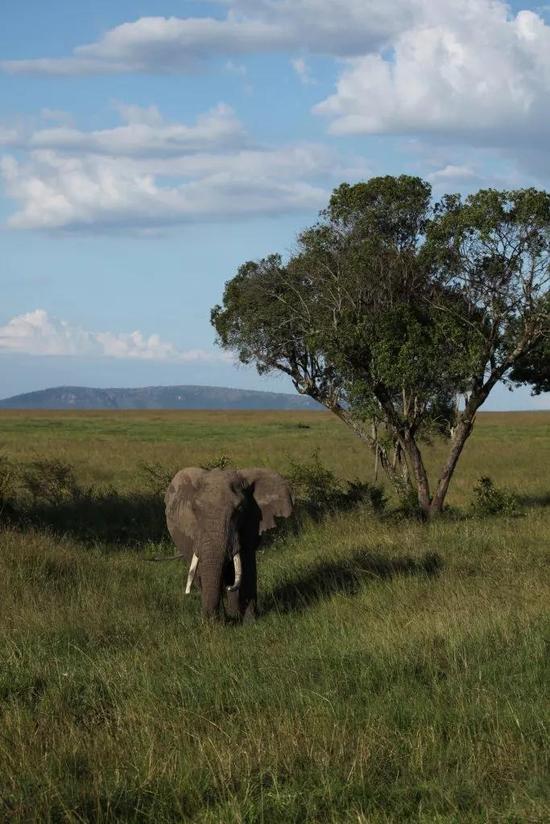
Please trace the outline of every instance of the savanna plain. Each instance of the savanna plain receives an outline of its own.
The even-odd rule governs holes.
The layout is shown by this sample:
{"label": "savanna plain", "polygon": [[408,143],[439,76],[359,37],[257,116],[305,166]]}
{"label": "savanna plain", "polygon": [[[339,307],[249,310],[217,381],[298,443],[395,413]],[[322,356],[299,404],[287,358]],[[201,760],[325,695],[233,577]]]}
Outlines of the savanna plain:
{"label": "savanna plain", "polygon": [[[427,525],[402,512],[388,489],[385,508],[364,503],[302,517],[298,525],[274,536],[258,554],[260,615],[254,624],[204,623],[197,593],[183,597],[186,571],[179,562],[147,563],[145,559],[172,550],[164,524],[162,494],[166,476],[180,467],[230,460],[236,467],[266,465],[285,473],[290,465],[322,465],[344,481],[373,481],[372,457],[342,424],[327,413],[207,412],[4,412],[0,415],[0,820],[15,822],[199,822],[211,824],[342,822],[544,822],[550,820],[549,722],[550,646],[550,413],[481,413],[452,485],[447,514]],[[472,510],[473,491],[481,476],[487,476],[515,500],[496,514]],[[432,469],[443,456],[442,444],[429,447]]]}

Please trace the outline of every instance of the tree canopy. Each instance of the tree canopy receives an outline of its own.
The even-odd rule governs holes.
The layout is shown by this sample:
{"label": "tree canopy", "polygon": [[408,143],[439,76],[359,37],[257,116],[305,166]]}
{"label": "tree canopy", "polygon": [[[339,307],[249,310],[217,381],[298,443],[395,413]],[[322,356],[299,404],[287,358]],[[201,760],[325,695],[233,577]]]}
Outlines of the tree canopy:
{"label": "tree canopy", "polygon": [[[298,391],[317,400],[337,415],[374,451],[377,459],[399,491],[415,489],[421,509],[428,516],[441,510],[458,458],[474,424],[476,412],[497,382],[521,367],[512,378],[517,382],[528,382],[539,369],[539,352],[549,347],[550,194],[530,189],[508,192],[485,189],[464,199],[452,194],[433,205],[429,184],[414,176],[386,177],[336,188],[318,222],[299,235],[295,251],[285,262],[279,254],[244,263],[225,287],[222,304],[211,310],[220,345],[237,353],[242,362],[255,364],[259,372],[281,371],[289,375]],[[422,444],[436,435],[449,439],[449,453],[432,489],[422,456]]]}
{"label": "tree canopy", "polygon": [[[540,336],[538,340],[526,353],[523,357],[519,358],[511,372],[510,382],[516,385],[527,384],[531,386],[533,394],[537,395],[546,392],[550,392],[550,324],[547,324],[544,334]],[[545,314],[546,318],[550,318],[550,300],[548,300]]]}

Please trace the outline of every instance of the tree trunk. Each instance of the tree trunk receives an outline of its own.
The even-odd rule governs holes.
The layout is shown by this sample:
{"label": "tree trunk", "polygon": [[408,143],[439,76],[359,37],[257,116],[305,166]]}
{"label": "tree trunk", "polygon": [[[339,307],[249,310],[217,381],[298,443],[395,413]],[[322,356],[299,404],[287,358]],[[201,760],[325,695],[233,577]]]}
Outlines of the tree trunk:
{"label": "tree trunk", "polygon": [[444,503],[449,487],[453,475],[457,464],[466,442],[473,429],[475,415],[470,418],[461,421],[456,428],[448,458],[441,472],[431,504],[430,511],[430,516],[440,513],[443,509]]}
{"label": "tree trunk", "polygon": [[[408,491],[416,493],[419,507],[425,519],[429,520],[442,512],[449,485],[466,442],[472,431],[477,410],[485,401],[494,385],[501,379],[510,364],[506,363],[493,371],[485,383],[479,382],[468,402],[453,433],[450,452],[438,479],[433,496],[431,495],[429,479],[419,447],[407,424],[397,418],[395,412],[384,398],[378,398],[384,412],[389,430],[397,434],[395,460],[392,461],[387,451],[378,440],[377,433],[373,425],[373,434],[370,434],[362,423],[354,418],[352,414],[338,403],[312,395],[351,428],[358,438],[369,446],[375,455],[376,468],[380,465],[396,491],[400,497]],[[409,469],[414,477],[415,485],[412,484]]]}
{"label": "tree trunk", "polygon": [[450,452],[441,472],[430,507],[430,517],[442,512],[444,504],[451,480],[464,447],[473,429],[477,411],[487,398],[495,384],[501,379],[510,363],[506,362],[494,370],[483,385],[480,381],[476,389],[472,393],[456,427],[451,444]]}
{"label": "tree trunk", "polygon": [[406,432],[403,439],[403,447],[410,460],[416,483],[416,490],[419,507],[425,518],[429,518],[431,514],[431,507],[430,486],[428,476],[423,461],[422,456],[414,437],[410,432]]}

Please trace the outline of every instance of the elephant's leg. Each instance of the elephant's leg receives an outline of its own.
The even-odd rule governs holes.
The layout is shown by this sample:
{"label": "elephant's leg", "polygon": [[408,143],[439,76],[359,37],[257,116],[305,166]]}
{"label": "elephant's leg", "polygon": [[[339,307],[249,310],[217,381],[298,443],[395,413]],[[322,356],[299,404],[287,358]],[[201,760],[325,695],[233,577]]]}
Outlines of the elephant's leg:
{"label": "elephant's leg", "polygon": [[256,553],[254,548],[246,553],[247,567],[247,573],[244,579],[239,593],[240,599],[240,610],[245,622],[255,620],[257,603],[257,576]]}
{"label": "elephant's leg", "polygon": [[[224,609],[226,616],[235,619],[241,617],[240,604],[240,595],[239,590],[230,591],[228,588],[234,584],[235,574],[235,570],[234,563],[228,558],[224,561],[223,577],[224,599]],[[244,576],[246,573],[246,565],[243,571]]]}
{"label": "elephant's leg", "polygon": [[256,601],[250,601],[245,610],[243,617],[243,623],[253,623],[256,619]]}
{"label": "elephant's leg", "polygon": [[227,615],[232,618],[243,617],[245,621],[255,618],[257,596],[256,567],[256,558],[255,551],[247,551],[241,548],[242,566],[242,573],[241,584],[239,590],[226,592],[226,602],[225,607]]}
{"label": "elephant's leg", "polygon": [[241,616],[240,601],[240,592],[238,591],[226,592],[226,602],[225,607],[227,615],[232,618],[237,618]]}

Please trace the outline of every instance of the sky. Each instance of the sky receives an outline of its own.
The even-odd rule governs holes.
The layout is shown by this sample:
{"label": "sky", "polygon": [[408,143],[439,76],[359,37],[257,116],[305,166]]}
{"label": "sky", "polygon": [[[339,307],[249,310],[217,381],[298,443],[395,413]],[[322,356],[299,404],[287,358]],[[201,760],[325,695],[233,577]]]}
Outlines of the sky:
{"label": "sky", "polygon": [[[57,385],[124,386],[195,383],[292,392],[286,379],[239,366],[216,346],[208,315],[241,263],[274,252],[291,253],[298,231],[314,222],[335,186],[384,174],[416,174],[431,182],[435,198],[446,192],[471,192],[483,187],[550,189],[550,5],[485,0],[127,0],[76,3],[69,0],[21,0],[4,8],[0,37],[0,398]],[[485,409],[550,409],[550,394],[532,398],[526,388],[512,393],[498,386]]]}

